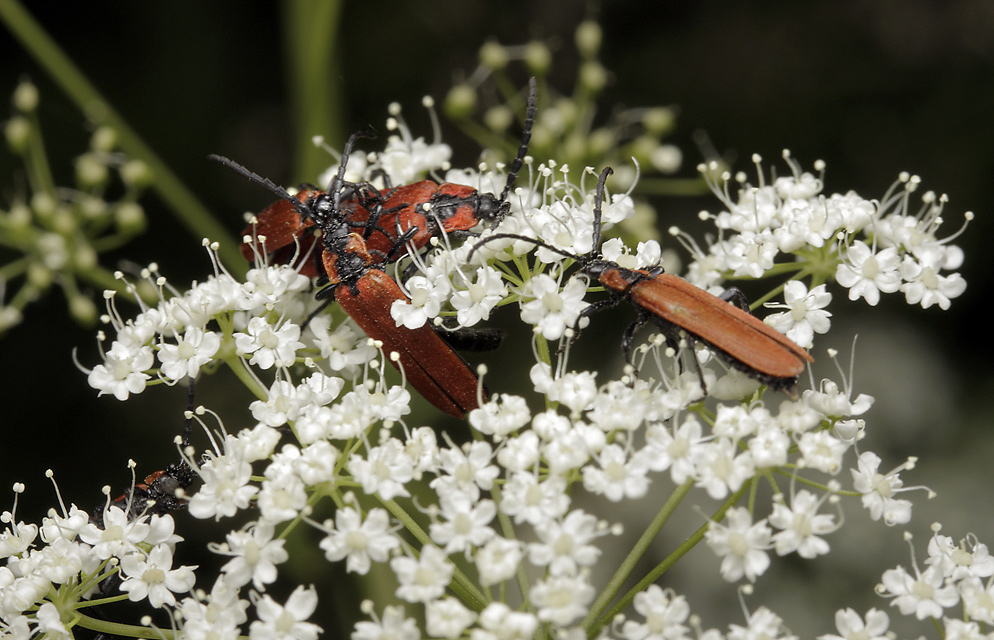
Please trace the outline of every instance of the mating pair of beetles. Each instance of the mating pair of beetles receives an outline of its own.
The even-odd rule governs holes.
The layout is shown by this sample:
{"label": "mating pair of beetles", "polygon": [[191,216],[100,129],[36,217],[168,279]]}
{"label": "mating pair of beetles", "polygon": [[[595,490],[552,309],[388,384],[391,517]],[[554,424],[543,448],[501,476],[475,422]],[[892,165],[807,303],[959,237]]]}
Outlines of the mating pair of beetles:
{"label": "mating pair of beetles", "polygon": [[[269,253],[271,264],[289,263],[297,256],[306,256],[298,266],[301,273],[327,282],[316,297],[336,300],[369,337],[382,342],[384,354],[396,353],[395,366],[401,367],[411,385],[437,408],[457,418],[479,406],[478,379],[470,367],[429,324],[415,330],[396,325],[390,313],[392,303],[408,300],[399,286],[383,269],[406,254],[406,246],[421,249],[434,237],[443,235],[468,236],[480,222],[496,226],[509,211],[508,197],[527,152],[535,113],[536,85],[532,78],[521,144],[500,197],[462,185],[426,180],[381,191],[370,184],[344,181],[347,160],[360,134],[352,135],[343,152],[340,169],[325,191],[306,185],[295,195],[227,158],[210,156],[278,195],[282,199],[264,209],[244,232],[248,238],[240,250],[249,261],[258,253]],[[651,321],[675,350],[681,342],[703,341],[732,366],[774,388],[794,395],[797,378],[812,359],[807,351],[729,300],[745,301],[736,289],[717,297],[657,267],[646,270],[629,270],[600,257],[601,212],[605,182],[612,169],[606,167],[600,175],[595,198],[592,251],[580,257],[524,236],[498,233],[481,240],[473,250],[495,239],[525,240],[576,261],[580,270],[604,286],[611,298],[588,306],[581,318],[626,299],[636,307],[638,318],[625,333],[626,351],[635,330]],[[693,358],[704,390],[704,381],[697,359]]]}

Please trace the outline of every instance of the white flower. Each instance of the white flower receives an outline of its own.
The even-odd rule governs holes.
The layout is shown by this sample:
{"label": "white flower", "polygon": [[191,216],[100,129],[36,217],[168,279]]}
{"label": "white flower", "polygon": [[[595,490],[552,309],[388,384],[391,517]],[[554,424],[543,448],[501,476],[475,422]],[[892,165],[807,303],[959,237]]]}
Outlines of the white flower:
{"label": "white flower", "polygon": [[402,326],[412,330],[422,327],[429,319],[437,316],[441,308],[441,302],[448,293],[449,288],[441,278],[431,281],[423,276],[413,276],[404,284],[411,300],[403,299],[394,300],[391,306],[390,313],[398,327]]}
{"label": "white flower", "polygon": [[470,633],[470,640],[533,640],[540,623],[539,619],[532,613],[515,611],[502,602],[492,602],[479,614],[479,629],[473,629]]}
{"label": "white flower", "polygon": [[980,624],[974,621],[966,621],[953,618],[943,618],[943,640],[990,640],[992,634],[983,632],[987,628],[982,628]]}
{"label": "white flower", "polygon": [[546,274],[540,274],[531,279],[529,294],[533,299],[521,305],[521,318],[523,322],[534,325],[537,332],[548,340],[557,340],[562,337],[566,329],[575,327],[582,311],[586,306],[583,302],[583,297],[586,292],[586,281],[581,277],[571,278],[561,292],[558,282]]}
{"label": "white flower", "polygon": [[425,603],[440,598],[451,581],[455,568],[453,564],[448,561],[444,552],[433,546],[424,546],[418,559],[406,556],[395,557],[390,562],[390,566],[397,578],[399,585],[396,591],[397,597],[412,603]]}
{"label": "white flower", "polygon": [[797,640],[797,636],[787,634],[784,628],[782,619],[774,613],[765,607],[761,607],[748,616],[747,627],[731,624],[727,636],[728,640],[750,640],[762,638],[772,640]]}
{"label": "white flower", "polygon": [[962,598],[965,612],[971,619],[990,624],[994,623],[994,584],[985,584],[977,577],[969,577],[956,583],[956,588]]}
{"label": "white flower", "polygon": [[745,231],[740,234],[722,243],[726,262],[729,268],[733,269],[733,277],[749,276],[756,278],[761,278],[765,272],[773,267],[774,261],[779,251],[776,241],[771,233],[754,233],[750,231]]}
{"label": "white flower", "polygon": [[911,501],[895,499],[892,495],[901,489],[903,483],[898,474],[900,467],[887,474],[882,474],[877,471],[881,460],[875,453],[867,451],[861,454],[858,459],[858,469],[852,469],[855,490],[861,492],[863,506],[868,509],[873,520],[879,520],[882,516],[886,525],[891,525],[907,523],[911,516]]}
{"label": "white flower", "polygon": [[929,567],[923,572],[916,571],[916,576],[911,575],[901,566],[884,572],[881,581],[886,593],[894,597],[892,605],[898,607],[902,614],[909,615],[913,613],[920,621],[930,617],[938,619],[942,617],[944,609],[952,607],[960,601],[955,586],[946,584],[941,572],[935,567]]}
{"label": "white flower", "polygon": [[30,548],[38,534],[39,529],[37,525],[19,522],[12,527],[8,525],[7,529],[0,533],[0,558],[6,558],[10,556],[22,554]]}
{"label": "white flower", "polygon": [[188,327],[183,337],[177,337],[177,344],[162,343],[159,348],[158,357],[162,364],[161,371],[165,377],[176,380],[186,377],[195,378],[202,366],[209,362],[219,349],[221,340],[219,335],[211,331],[206,331],[198,327]]}
{"label": "white flower", "polygon": [[93,546],[94,553],[102,560],[115,556],[120,558],[131,552],[137,552],[139,544],[145,542],[151,531],[151,527],[147,522],[147,517],[130,519],[125,511],[117,506],[111,505],[103,510],[103,529],[92,523],[84,526],[80,531],[79,537],[84,542]]}
{"label": "white flower", "polygon": [[558,475],[549,475],[543,480],[528,470],[510,474],[501,494],[501,511],[505,514],[513,517],[516,524],[524,522],[535,525],[560,517],[566,513],[570,503],[566,481]]}
{"label": "white flower", "polygon": [[573,416],[577,416],[583,411],[592,406],[598,395],[598,390],[595,373],[588,371],[569,372],[553,380],[545,393],[550,401],[561,403],[571,410]]}
{"label": "white flower", "polygon": [[485,266],[477,268],[475,281],[466,281],[466,289],[457,289],[450,298],[450,303],[457,312],[457,320],[460,326],[471,326],[489,318],[491,312],[506,294],[506,287],[497,270],[490,267]]}
{"label": "white flower", "polygon": [[646,457],[652,471],[663,471],[669,468],[671,477],[675,485],[681,485],[695,475],[696,461],[702,455],[699,451],[699,444],[705,442],[705,438],[702,434],[702,427],[695,415],[689,414],[672,434],[665,424],[651,424],[646,433]]}
{"label": "white flower", "polygon": [[764,318],[765,323],[788,337],[800,346],[807,348],[812,346],[814,333],[825,334],[829,331],[831,313],[825,310],[833,298],[831,293],[827,292],[826,285],[818,285],[809,291],[803,282],[792,280],[786,283],[784,291],[785,304],[766,304],[772,308],[784,308],[789,310],[783,313],[771,314]]}
{"label": "white flower", "polygon": [[294,519],[307,504],[308,496],[304,483],[297,477],[289,473],[277,475],[271,471],[272,465],[267,471],[267,476],[273,475],[276,477],[268,477],[263,482],[257,497],[257,503],[263,519],[273,523],[288,521]]}
{"label": "white flower", "polygon": [[828,553],[829,545],[819,536],[834,532],[838,527],[835,523],[835,516],[826,514],[819,515],[817,511],[822,503],[817,496],[807,490],[802,490],[792,497],[790,508],[781,501],[774,501],[773,511],[769,518],[769,522],[772,526],[782,530],[773,535],[773,540],[777,554],[782,556],[795,551],[802,557],[808,559]]}
{"label": "white flower", "polygon": [[603,495],[613,502],[619,502],[624,499],[637,499],[646,495],[650,481],[647,475],[648,466],[644,456],[629,456],[622,446],[611,444],[606,447],[598,454],[593,457],[599,466],[586,465],[582,470],[584,488],[595,494]]}
{"label": "white flower", "polygon": [[588,567],[595,564],[601,553],[600,549],[591,544],[600,534],[598,518],[579,509],[568,514],[562,521],[550,520],[535,529],[538,541],[527,544],[529,562],[537,566],[548,566],[550,575],[575,574],[579,567]]}
{"label": "white flower", "polygon": [[804,466],[833,475],[838,473],[842,468],[843,457],[850,445],[825,431],[803,433],[798,444]]}
{"label": "white flower", "polygon": [[749,450],[741,453],[732,440],[725,438],[721,438],[709,442],[700,444],[697,449],[698,456],[695,465],[697,472],[696,486],[703,487],[713,499],[722,500],[731,492],[737,491],[743,483],[754,475],[755,465]]}
{"label": "white flower", "polygon": [[99,395],[112,394],[120,401],[127,400],[130,394],[137,394],[143,391],[150,376],[144,372],[151,368],[154,362],[154,354],[149,346],[131,347],[116,341],[105,355],[105,362],[94,367],[88,376],[88,384],[99,391]]}
{"label": "white flower", "polygon": [[951,299],[958,297],[965,291],[967,284],[960,274],[954,273],[948,276],[939,275],[933,267],[927,264],[921,264],[907,257],[902,265],[901,273],[906,282],[899,288],[906,294],[906,299],[909,304],[921,304],[922,308],[928,308],[936,303],[941,309],[946,310],[951,306]]}
{"label": "white flower", "polygon": [[669,590],[665,590],[654,584],[635,596],[632,607],[644,618],[644,622],[626,621],[622,627],[622,636],[627,640],[679,640],[690,637],[690,628],[685,624],[690,614],[689,606],[684,596],[676,596]]}
{"label": "white flower", "polygon": [[404,609],[399,606],[386,606],[383,612],[382,618],[378,620],[357,622],[354,631],[351,636],[351,640],[419,640],[421,636],[416,619],[404,617]]}
{"label": "white flower", "polygon": [[[68,639],[73,637],[62,623],[59,612],[56,606],[50,602],[46,602],[40,606],[36,614],[36,619],[38,623],[36,630],[42,634],[47,638],[59,639],[63,638]],[[33,636],[29,634],[22,637],[26,639]],[[3,636],[7,637],[6,630]],[[14,634],[8,637],[16,637]]]}
{"label": "white flower", "polygon": [[249,484],[252,474],[252,468],[248,462],[233,455],[215,457],[201,465],[199,473],[204,482],[201,488],[192,496],[188,508],[193,517],[204,519],[211,517],[219,518],[233,516],[238,510],[247,508],[253,496],[259,491],[258,487]]}
{"label": "white flower", "polygon": [[146,556],[140,553],[130,553],[121,560],[121,569],[126,577],[120,586],[121,590],[127,592],[130,600],[136,602],[147,598],[152,607],[160,608],[164,605],[174,605],[176,601],[173,593],[187,592],[192,588],[195,582],[194,566],[183,566],[172,570],[172,551],[168,545],[161,544],[154,547]]}
{"label": "white flower", "polygon": [[285,539],[273,539],[274,528],[270,522],[260,521],[250,528],[231,532],[226,535],[227,545],[219,550],[226,555],[234,556],[221,569],[228,584],[236,589],[251,581],[257,590],[264,591],[264,585],[274,582],[277,576],[277,569],[275,565],[285,562],[289,556],[284,546]]}
{"label": "white flower", "polygon": [[772,530],[768,527],[764,519],[754,524],[749,511],[744,508],[730,508],[726,514],[725,524],[712,521],[705,535],[705,540],[715,553],[722,558],[720,571],[723,578],[730,583],[745,577],[751,582],[764,573],[771,563],[766,551],[771,545]]}
{"label": "white flower", "polygon": [[524,398],[507,394],[496,394],[486,403],[469,413],[468,420],[473,428],[485,435],[492,435],[497,442],[530,422],[532,417]]}
{"label": "white flower", "polygon": [[838,610],[835,615],[835,623],[839,634],[826,634],[819,636],[817,640],[886,640],[890,637],[887,633],[889,625],[889,618],[886,612],[872,608],[866,613],[865,621],[852,608]]}
{"label": "white flower", "polygon": [[900,258],[895,247],[889,247],[874,253],[866,243],[856,240],[845,253],[845,260],[838,265],[836,272],[836,280],[843,286],[849,289],[849,299],[855,300],[862,296],[870,306],[875,306],[879,301],[879,292],[892,293],[897,291],[901,284],[901,277],[898,271],[900,264]]}
{"label": "white flower", "polygon": [[238,598],[238,591],[227,585],[222,575],[215,583],[210,594],[204,597],[202,601],[195,596],[184,598],[176,609],[182,617],[182,635],[190,640],[238,640],[240,630],[239,625],[248,620],[245,611],[251,602]]}
{"label": "white flower", "polygon": [[440,495],[452,491],[465,492],[475,499],[480,496],[480,490],[490,490],[494,480],[500,473],[500,469],[491,463],[493,452],[491,445],[483,440],[464,445],[462,448],[448,447],[439,450],[439,476],[430,482],[429,487],[433,489]]}
{"label": "white flower", "polygon": [[357,329],[353,321],[348,320],[338,325],[334,331],[330,331],[331,316],[320,315],[312,319],[308,327],[315,335],[314,343],[319,349],[329,368],[333,371],[340,372],[344,378],[354,378],[361,366],[376,357],[378,352],[369,342],[364,333]]}
{"label": "white flower", "polygon": [[313,587],[306,589],[302,585],[297,587],[287,600],[286,605],[280,605],[268,595],[262,595],[255,603],[258,619],[250,624],[249,636],[250,640],[316,640],[322,629],[317,625],[306,621],[315,611],[318,603],[317,594]]}
{"label": "white flower", "polygon": [[300,329],[298,325],[288,322],[275,329],[263,317],[255,317],[248,322],[247,333],[234,333],[235,344],[238,354],[243,355],[253,354],[248,363],[258,366],[263,369],[268,369],[274,366],[281,367],[288,367],[296,361],[296,350],[301,348],[305,345],[299,341]]}
{"label": "white flower", "polygon": [[427,603],[425,612],[426,620],[426,632],[433,637],[454,640],[462,635],[466,628],[476,620],[477,615],[464,606],[460,601],[452,597],[447,597],[440,600],[435,600]]}
{"label": "white flower", "polygon": [[496,531],[488,526],[498,512],[493,500],[479,500],[465,493],[450,491],[444,495],[440,493],[440,516],[444,521],[432,523],[429,528],[430,536],[435,543],[444,546],[444,551],[448,554],[472,549],[481,546],[496,535]]}
{"label": "white flower", "polygon": [[400,546],[400,540],[391,532],[388,512],[380,508],[371,509],[364,520],[354,507],[344,507],[337,510],[335,516],[335,528],[329,531],[327,536],[320,541],[319,545],[328,561],[338,561],[346,557],[346,571],[365,575],[369,571],[372,562],[385,562],[392,551]]}
{"label": "white flower", "polygon": [[516,540],[510,540],[500,537],[494,537],[478,550],[474,559],[478,571],[481,585],[490,586],[511,578],[516,575],[523,557],[523,546],[521,542]]}
{"label": "white flower", "polygon": [[360,483],[364,492],[368,495],[376,494],[382,500],[389,500],[399,496],[406,497],[410,495],[404,485],[413,479],[413,464],[410,458],[406,456],[402,444],[393,438],[380,445],[369,450],[365,458],[356,453],[349,457],[348,470],[356,481]]}
{"label": "white flower", "polygon": [[987,545],[977,542],[972,536],[960,541],[959,545],[955,545],[952,538],[935,533],[928,544],[928,557],[924,564],[939,566],[944,575],[955,581],[973,577],[986,578],[994,575],[994,556],[990,555]]}
{"label": "white flower", "polygon": [[537,615],[540,620],[563,627],[577,620],[587,613],[587,606],[595,594],[595,590],[582,576],[564,575],[554,575],[541,580],[534,585],[530,593],[531,602],[537,607]]}

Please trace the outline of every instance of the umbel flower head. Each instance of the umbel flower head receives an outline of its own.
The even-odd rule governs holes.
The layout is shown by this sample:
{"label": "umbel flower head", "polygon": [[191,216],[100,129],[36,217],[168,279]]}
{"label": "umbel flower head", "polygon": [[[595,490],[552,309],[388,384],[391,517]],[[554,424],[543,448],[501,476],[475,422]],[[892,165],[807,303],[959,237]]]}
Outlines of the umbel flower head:
{"label": "umbel flower head", "polygon": [[[193,517],[227,523],[242,516],[211,550],[227,558],[219,576],[194,576],[192,567],[171,568],[177,543],[169,516],[106,509],[101,530],[71,508],[42,522],[43,538],[9,512],[0,546],[9,564],[0,571],[0,620],[13,633],[58,632],[104,577],[119,571],[129,598],[171,610],[182,637],[316,638],[321,629],[310,619],[329,595],[303,584],[276,598],[268,591],[287,576],[285,536],[297,527],[312,527],[324,559],[362,577],[377,567],[391,575],[390,606],[376,599],[364,604],[352,638],[470,637],[477,640],[611,634],[625,639],[703,637],[791,637],[779,616],[762,606],[726,631],[704,630],[687,597],[655,585],[619,592],[647,544],[635,545],[618,575],[604,551],[625,528],[597,507],[639,499],[639,508],[661,512],[643,537],[650,540],[685,498],[708,519],[677,556],[703,540],[721,559],[720,575],[727,582],[760,581],[778,556],[817,557],[845,534],[837,502],[860,499],[869,518],[891,526],[911,521],[911,502],[896,498],[911,462],[881,474],[879,456],[857,446],[868,426],[862,420],[873,399],[854,390],[852,380],[814,382],[812,374],[801,376],[801,392],[795,399],[763,387],[762,381],[682,339],[653,338],[632,350],[632,364],[615,380],[603,371],[573,371],[569,365],[571,338],[590,340],[598,319],[584,315],[589,304],[605,296],[595,279],[576,271],[576,257],[594,250],[625,268],[650,269],[660,260],[661,245],[650,240],[632,250],[617,239],[597,248],[593,224],[598,207],[605,230],[635,214],[633,194],[599,190],[593,170],[528,162],[527,176],[510,197],[510,216],[462,245],[444,233],[426,255],[410,255],[418,275],[399,283],[418,304],[397,304],[392,330],[404,332],[444,319],[447,327],[475,327],[501,307],[512,307],[532,333],[531,344],[511,346],[534,357],[528,393],[512,394],[500,378],[486,378],[492,394],[467,416],[462,435],[414,423],[410,390],[387,375],[387,358],[350,318],[336,321],[320,309],[309,280],[288,264],[270,264],[262,254],[243,282],[224,270],[208,242],[213,271],[190,287],[175,287],[152,264],[141,276],[160,296],[129,317],[108,294],[103,359],[88,372],[96,392],[124,401],[150,387],[230,370],[255,394],[245,425],[201,409],[191,413],[210,437],[206,454],[182,453],[200,483],[187,504]],[[792,175],[752,187],[741,176],[734,196],[729,175],[715,176],[704,168],[725,210],[708,215],[720,232],[706,248],[675,230],[694,258],[685,276],[695,285],[717,292],[723,276],[759,277],[771,270],[794,280],[773,326],[809,344],[829,330],[832,299],[823,284],[833,280],[873,305],[876,293],[903,291],[912,304],[954,298],[960,257],[953,245],[936,235],[944,199],[928,197],[922,211],[908,209],[917,179],[904,178],[880,201],[823,192],[823,181],[789,160]],[[962,565],[948,543],[937,543],[935,565],[919,575],[889,573],[884,581],[901,613],[940,616],[955,600],[936,573],[956,575],[974,620],[985,620],[986,548],[971,546],[976,563]],[[382,152],[345,171],[352,181],[371,181],[412,166],[444,172],[448,154],[402,131]],[[837,618],[839,633],[883,634],[887,626],[872,609],[864,620],[849,611]],[[499,170],[450,169],[444,176],[487,191],[505,182]],[[604,336],[609,353],[620,356],[622,336]],[[917,596],[917,584],[933,588],[933,598]],[[653,571],[659,577],[675,556]]]}

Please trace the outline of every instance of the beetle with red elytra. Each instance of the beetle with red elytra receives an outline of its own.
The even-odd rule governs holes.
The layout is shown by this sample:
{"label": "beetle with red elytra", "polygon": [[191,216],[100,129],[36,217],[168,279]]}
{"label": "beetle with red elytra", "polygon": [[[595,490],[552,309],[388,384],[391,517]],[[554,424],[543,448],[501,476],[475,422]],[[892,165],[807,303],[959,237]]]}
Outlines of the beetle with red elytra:
{"label": "beetle with red elytra", "polygon": [[[322,232],[312,249],[317,252],[314,270],[326,281],[326,286],[318,291],[317,298],[333,298],[369,337],[382,342],[384,354],[397,354],[391,361],[423,396],[436,407],[452,416],[461,417],[478,406],[483,394],[476,375],[465,361],[427,324],[413,330],[396,324],[390,314],[391,305],[397,301],[410,302],[397,283],[381,269],[385,253],[368,248],[360,231],[369,227],[366,221],[356,222],[348,218],[349,209],[342,205],[343,196],[353,185],[344,181],[345,163],[340,167],[327,192],[317,192],[302,201],[274,183],[225,158],[213,157],[279,196],[293,214],[270,222],[282,239],[292,243],[298,234],[312,226]],[[346,146],[346,155],[351,150],[359,134],[352,136]]]}
{"label": "beetle with red elytra", "polygon": [[[362,237],[373,263],[393,262],[405,256],[405,246],[420,251],[432,238],[448,234],[463,235],[482,222],[495,226],[507,215],[510,205],[508,198],[527,154],[536,108],[536,81],[531,78],[522,138],[517,154],[509,168],[504,188],[499,197],[466,185],[428,180],[380,190],[368,182],[354,183],[335,178],[343,192],[338,200],[339,217],[351,227],[362,230]],[[251,262],[257,254],[270,254],[270,264],[287,264],[297,256],[304,256],[298,263],[301,274],[311,277],[320,276],[319,255],[312,262],[314,220],[299,213],[294,204],[284,198],[262,210],[243,232],[242,255]],[[296,199],[309,206],[333,191],[331,184],[326,192],[309,185],[301,185]],[[366,134],[352,135],[341,157],[341,166],[346,166],[356,140]],[[242,172],[234,162],[213,154],[211,158]]]}
{"label": "beetle with red elytra", "polygon": [[[639,317],[624,333],[623,344],[627,357],[633,335],[642,326],[651,322],[659,328],[669,346],[678,351],[681,342],[687,342],[692,352],[695,341],[703,342],[730,365],[762,383],[795,397],[798,377],[813,359],[807,351],[751,314],[744,302],[744,296],[736,289],[728,290],[718,297],[676,276],[665,273],[661,267],[633,270],[601,257],[601,215],[606,179],[613,171],[606,167],[599,176],[594,203],[592,250],[584,255],[576,255],[530,237],[517,234],[498,233],[480,240],[468,254],[468,260],[484,245],[495,240],[506,239],[525,241],[577,262],[581,272],[601,284],[612,295],[609,299],[592,304],[581,312],[572,339],[577,336],[580,319],[627,299],[636,309]],[[703,374],[696,357],[692,357],[704,394],[706,390]],[[742,307],[731,304],[730,299],[737,299]]]}

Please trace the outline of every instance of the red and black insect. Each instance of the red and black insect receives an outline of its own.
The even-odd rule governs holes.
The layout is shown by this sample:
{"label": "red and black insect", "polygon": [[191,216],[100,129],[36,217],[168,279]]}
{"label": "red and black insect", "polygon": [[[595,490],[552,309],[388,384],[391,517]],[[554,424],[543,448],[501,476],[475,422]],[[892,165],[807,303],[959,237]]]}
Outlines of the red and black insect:
{"label": "red and black insect", "polygon": [[[464,185],[425,180],[410,184],[378,190],[369,183],[346,183],[338,175],[326,192],[331,193],[336,182],[343,191],[338,201],[340,222],[362,230],[362,237],[374,263],[393,262],[404,256],[404,247],[423,248],[432,238],[446,234],[463,235],[483,221],[495,227],[509,211],[508,197],[527,154],[536,107],[536,84],[533,77],[529,85],[529,94],[522,138],[517,154],[509,169],[504,189],[499,197]],[[271,264],[288,264],[296,255],[307,257],[311,252],[314,240],[309,230],[316,225],[313,219],[302,215],[288,200],[282,199],[263,210],[243,233],[249,240],[241,245],[242,256],[251,261],[258,253],[269,253]],[[307,206],[326,193],[310,185],[301,185],[296,198]],[[318,275],[317,265],[305,260],[297,262],[301,273],[310,277]],[[342,167],[346,165],[356,139],[365,134],[355,134],[348,142],[341,158]],[[231,167],[232,162],[219,156],[210,157]]]}
{"label": "red and black insect", "polygon": [[[596,280],[612,294],[610,299],[593,304],[581,312],[581,318],[625,300],[631,302],[638,312],[638,318],[624,333],[623,344],[627,357],[634,332],[649,322],[655,323],[665,337],[668,345],[676,350],[683,340],[692,348],[696,341],[703,342],[733,367],[763,383],[794,397],[797,378],[813,359],[807,351],[751,314],[740,291],[732,288],[720,296],[715,296],[681,278],[665,273],[659,266],[646,270],[632,270],[600,257],[601,212],[605,182],[612,169],[606,168],[600,175],[595,200],[593,227],[593,247],[589,254],[581,256],[569,253],[532,238],[515,234],[496,234],[483,240],[474,247],[469,257],[485,243],[502,238],[527,241],[577,261],[582,272]],[[702,372],[696,358],[692,358],[697,369],[702,389],[706,391]],[[741,308],[728,302],[732,297],[739,301]]]}
{"label": "red and black insect", "polygon": [[[348,219],[349,209],[342,206],[343,196],[354,186],[344,181],[345,162],[326,192],[316,192],[302,201],[274,183],[227,159],[215,158],[248,178],[272,191],[287,203],[298,221],[297,229],[314,226],[321,231],[318,257],[315,269],[326,281],[327,286],[318,292],[317,297],[335,299],[368,336],[382,342],[384,353],[398,353],[394,366],[401,368],[413,387],[440,410],[459,418],[479,405],[477,377],[466,362],[427,324],[415,330],[397,326],[389,311],[395,301],[409,301],[398,284],[382,270],[381,266],[388,253],[369,249],[360,230],[376,226]],[[352,136],[346,148],[349,152],[357,136]],[[396,243],[407,242],[407,238],[399,238]]]}
{"label": "red and black insect", "polygon": [[[129,521],[145,514],[156,515],[164,515],[184,508],[188,501],[186,493],[198,476],[183,457],[179,462],[171,464],[163,470],[157,471],[145,477],[141,483],[134,484],[130,490],[110,501],[106,506],[115,506],[126,512]],[[184,453],[190,447],[192,417],[185,420],[181,444]],[[104,506],[91,512],[91,520],[99,526],[103,527]],[[195,384],[192,377],[189,381],[188,400],[188,413],[192,412]]]}

